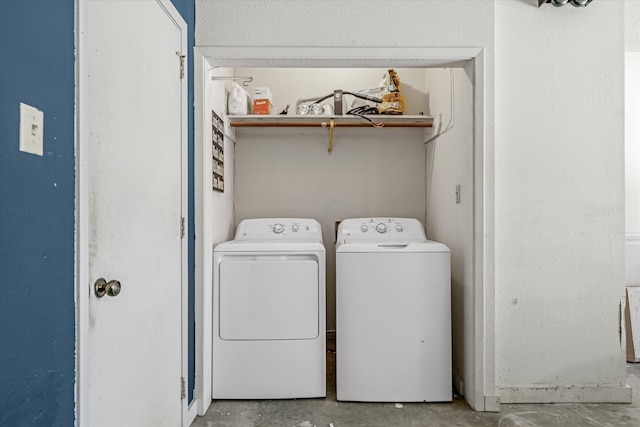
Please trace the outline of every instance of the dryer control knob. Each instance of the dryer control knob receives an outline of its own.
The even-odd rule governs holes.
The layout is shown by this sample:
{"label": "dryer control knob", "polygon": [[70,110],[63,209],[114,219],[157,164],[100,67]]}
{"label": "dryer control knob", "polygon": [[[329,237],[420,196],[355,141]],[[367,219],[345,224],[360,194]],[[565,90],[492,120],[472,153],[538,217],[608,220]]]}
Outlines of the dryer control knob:
{"label": "dryer control knob", "polygon": [[295,225],[292,225],[292,231],[294,232],[298,232],[299,230],[299,226],[297,224],[293,224]]}
{"label": "dryer control knob", "polygon": [[367,232],[368,228],[367,225],[363,224],[360,228],[362,232]]}
{"label": "dryer control knob", "polygon": [[395,231],[402,232],[403,230],[403,226],[400,224],[396,224],[395,229],[397,230]]}
{"label": "dryer control knob", "polygon": [[380,223],[376,225],[376,230],[380,233],[385,233],[387,231],[387,227],[384,223]]}
{"label": "dryer control knob", "polygon": [[283,232],[284,231],[284,227],[282,224],[278,223],[273,226],[273,232],[277,234],[279,234]]}

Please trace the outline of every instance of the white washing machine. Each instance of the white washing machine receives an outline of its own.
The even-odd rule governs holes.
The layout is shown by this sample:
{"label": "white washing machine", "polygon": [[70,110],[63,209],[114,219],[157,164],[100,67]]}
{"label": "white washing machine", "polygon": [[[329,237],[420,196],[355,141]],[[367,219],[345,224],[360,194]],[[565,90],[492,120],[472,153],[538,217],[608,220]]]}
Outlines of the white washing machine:
{"label": "white washing machine", "polygon": [[349,401],[432,402],[452,401],[450,251],[444,244],[427,240],[421,223],[415,219],[397,218],[361,218],[342,220],[338,230],[336,253],[336,367],[337,399]]}
{"label": "white washing machine", "polygon": [[212,397],[220,399],[268,399],[326,397],[325,256],[320,223],[311,219],[245,219],[238,225],[234,240],[220,244],[214,248],[212,372]]}

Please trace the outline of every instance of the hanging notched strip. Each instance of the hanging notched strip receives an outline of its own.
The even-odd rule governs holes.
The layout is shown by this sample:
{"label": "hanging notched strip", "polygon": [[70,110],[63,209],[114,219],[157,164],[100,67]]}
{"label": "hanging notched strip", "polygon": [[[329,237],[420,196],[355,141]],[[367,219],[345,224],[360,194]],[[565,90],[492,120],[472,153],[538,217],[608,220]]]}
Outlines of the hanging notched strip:
{"label": "hanging notched strip", "polygon": [[328,124],[324,121],[320,123],[321,128],[322,127],[329,127],[329,138],[328,149],[328,153],[331,154],[333,149],[333,134],[334,128],[336,124],[333,118],[331,118]]}
{"label": "hanging notched strip", "polygon": [[333,119],[334,118],[330,119],[329,138],[328,153],[330,154],[332,153],[333,145],[333,134],[335,123]]}

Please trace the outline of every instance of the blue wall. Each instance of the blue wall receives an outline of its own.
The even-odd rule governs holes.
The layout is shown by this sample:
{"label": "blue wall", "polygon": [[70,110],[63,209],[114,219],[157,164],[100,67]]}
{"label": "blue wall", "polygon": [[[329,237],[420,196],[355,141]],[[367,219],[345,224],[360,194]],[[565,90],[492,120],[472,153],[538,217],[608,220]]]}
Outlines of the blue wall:
{"label": "blue wall", "polygon": [[[74,6],[73,0],[0,0],[0,426],[72,426],[74,422],[75,330],[74,277]],[[19,152],[19,102],[31,104],[44,112],[44,157]],[[189,76],[193,75],[192,48],[194,44],[195,0],[172,0],[189,26]],[[189,102],[189,150],[191,168],[193,164],[193,81],[190,77]],[[193,232],[190,238],[190,283],[193,288]],[[190,177],[190,205],[193,212],[193,177]],[[193,213],[189,219],[193,231]]]}
{"label": "blue wall", "polygon": [[[75,335],[74,276],[74,1],[0,0],[0,424],[10,426],[32,425],[36,426],[73,425],[74,415]],[[44,157],[19,152],[19,102],[31,104],[44,112]]]}

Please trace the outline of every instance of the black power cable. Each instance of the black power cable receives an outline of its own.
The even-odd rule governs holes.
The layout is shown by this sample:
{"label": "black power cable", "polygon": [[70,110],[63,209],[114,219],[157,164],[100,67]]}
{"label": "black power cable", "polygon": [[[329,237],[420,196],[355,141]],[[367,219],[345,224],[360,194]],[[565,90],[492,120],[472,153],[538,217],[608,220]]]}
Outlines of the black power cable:
{"label": "black power cable", "polygon": [[375,123],[374,121],[364,115],[378,115],[379,113],[377,107],[367,106],[361,106],[352,109],[347,112],[347,114],[356,116],[361,118],[369,122],[372,126],[377,127],[381,127],[384,125],[380,123]]}

